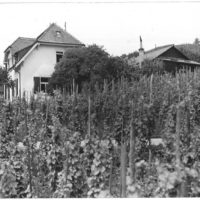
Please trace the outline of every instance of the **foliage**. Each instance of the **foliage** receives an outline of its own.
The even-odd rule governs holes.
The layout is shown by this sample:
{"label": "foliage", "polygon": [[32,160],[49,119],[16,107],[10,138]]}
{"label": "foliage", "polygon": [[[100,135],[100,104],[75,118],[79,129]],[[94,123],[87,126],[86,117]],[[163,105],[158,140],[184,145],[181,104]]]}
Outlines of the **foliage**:
{"label": "foliage", "polygon": [[193,43],[193,44],[198,45],[199,45],[199,39],[197,38],[196,37]]}
{"label": "foliage", "polygon": [[[104,82],[102,87],[95,86],[92,93],[85,91],[69,93],[55,91],[54,96],[41,96],[33,97],[27,102],[24,98],[8,103],[1,101],[0,106],[0,193],[2,197],[13,198],[36,198],[101,197],[122,197],[122,166],[127,167],[126,186],[126,197],[198,197],[200,193],[200,159],[199,155],[200,137],[200,109],[199,105],[200,99],[200,71],[188,72],[176,74],[176,76],[165,74],[159,75],[157,72],[139,76],[135,79],[122,78],[118,81]],[[134,155],[130,151],[130,131],[134,131]],[[158,147],[152,143],[152,137],[162,137],[162,143]],[[129,153],[126,159],[121,158],[122,147],[126,146],[125,153]]]}
{"label": "foliage", "polygon": [[7,70],[5,70],[7,69],[0,66],[0,85],[5,84],[10,87],[15,83],[11,80],[11,79]]}
{"label": "foliage", "polygon": [[[77,84],[79,91],[83,88],[89,85],[92,89],[96,84],[103,85],[104,81],[105,80],[109,81],[118,79],[126,73],[126,68],[128,67],[124,61],[119,57],[114,57],[109,55],[103,48],[96,45],[92,45],[87,47],[77,48],[68,49],[65,53],[61,61],[55,66],[55,70],[53,73],[49,83],[49,90],[56,87],[61,88],[65,88],[68,92]],[[74,83],[74,86],[71,84]]]}
{"label": "foliage", "polygon": [[199,53],[200,47],[198,43],[193,43],[195,44],[187,44],[177,45],[177,48],[181,51],[190,59],[195,61],[200,62],[200,55]]}

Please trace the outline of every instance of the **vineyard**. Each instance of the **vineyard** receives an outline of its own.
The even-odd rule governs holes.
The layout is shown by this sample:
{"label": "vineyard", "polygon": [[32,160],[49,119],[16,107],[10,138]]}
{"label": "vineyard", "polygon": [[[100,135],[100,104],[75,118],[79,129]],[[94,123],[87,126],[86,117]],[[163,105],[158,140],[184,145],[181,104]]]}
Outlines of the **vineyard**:
{"label": "vineyard", "polygon": [[[78,197],[200,197],[200,71],[179,73],[174,76],[169,74],[145,76],[136,81],[122,79],[118,82],[104,83],[103,89],[94,86],[94,91],[77,92],[74,88],[70,93],[55,91],[53,96],[40,95],[27,100],[25,96],[10,103],[1,100],[0,105],[0,197],[15,198],[49,198]],[[155,137],[162,137],[162,142],[156,145],[152,142]]]}

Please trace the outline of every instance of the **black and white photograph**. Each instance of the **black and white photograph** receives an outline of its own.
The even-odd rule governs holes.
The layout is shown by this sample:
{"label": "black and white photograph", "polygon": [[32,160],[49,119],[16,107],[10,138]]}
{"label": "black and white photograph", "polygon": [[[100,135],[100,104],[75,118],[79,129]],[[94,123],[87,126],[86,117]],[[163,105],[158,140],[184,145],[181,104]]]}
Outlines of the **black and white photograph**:
{"label": "black and white photograph", "polygon": [[200,197],[200,22],[200,0],[189,1],[143,0],[32,0],[0,0],[0,187],[0,198],[129,198],[153,198]]}

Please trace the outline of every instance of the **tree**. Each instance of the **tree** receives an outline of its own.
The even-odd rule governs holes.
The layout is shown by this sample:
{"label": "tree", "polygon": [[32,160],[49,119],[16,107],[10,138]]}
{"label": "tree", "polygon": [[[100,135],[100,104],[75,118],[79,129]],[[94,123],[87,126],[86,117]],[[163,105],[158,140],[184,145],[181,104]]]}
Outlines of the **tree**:
{"label": "tree", "polygon": [[200,62],[200,45],[192,44],[184,44],[176,46],[176,47],[190,59],[195,61]]}
{"label": "tree", "polygon": [[195,39],[193,44],[198,45],[199,45],[200,42],[198,38],[195,38]]}
{"label": "tree", "polygon": [[0,84],[6,84],[10,82],[10,78],[6,69],[0,66]]}
{"label": "tree", "polygon": [[55,66],[55,70],[52,75],[49,82],[49,90],[57,87],[61,89],[66,88],[64,89],[71,90],[73,85],[77,85],[80,91],[84,87],[90,86],[92,90],[94,85],[102,86],[105,80],[110,81],[119,79],[122,75],[125,76],[126,74],[126,67],[129,67],[126,63],[122,58],[110,56],[103,48],[96,45],[91,45],[91,46],[79,48],[72,48],[67,50],[64,55],[61,61]]}
{"label": "tree", "polygon": [[7,70],[5,70],[7,69],[0,66],[0,92],[2,96],[4,93],[4,88],[3,86],[7,87],[5,88],[9,87],[12,87],[14,85],[14,81],[12,81]]}
{"label": "tree", "polygon": [[135,58],[139,56],[139,52],[137,51],[132,52],[134,53],[129,53],[128,56],[128,58],[130,58],[134,57]]}

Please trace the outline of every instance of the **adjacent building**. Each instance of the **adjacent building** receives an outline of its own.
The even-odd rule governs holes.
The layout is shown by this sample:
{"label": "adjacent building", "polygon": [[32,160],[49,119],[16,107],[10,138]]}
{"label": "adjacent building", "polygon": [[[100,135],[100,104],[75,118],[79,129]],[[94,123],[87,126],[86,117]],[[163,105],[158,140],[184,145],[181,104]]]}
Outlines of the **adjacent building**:
{"label": "adjacent building", "polygon": [[164,65],[165,69],[168,71],[172,71],[176,68],[183,67],[192,67],[200,66],[200,63],[199,63],[195,61],[191,60],[178,49],[177,49],[175,45],[173,44],[162,46],[156,47],[150,50],[146,51],[145,51],[143,47],[142,39],[140,36],[140,41],[139,56],[135,58],[132,59],[134,59],[132,63],[134,62],[139,64],[140,67],[142,67],[142,62],[143,64],[144,60],[157,60],[161,61]]}
{"label": "adjacent building", "polygon": [[15,83],[12,88],[5,88],[5,99],[12,99],[12,97],[22,96],[25,91],[27,95],[38,92],[46,92],[46,87],[48,83],[49,78],[53,72],[56,64],[62,57],[67,48],[76,48],[84,46],[84,44],[53,22],[49,27],[45,30],[36,38],[30,38],[20,37],[15,40],[10,46],[8,46],[4,52],[4,63],[12,79]]}

